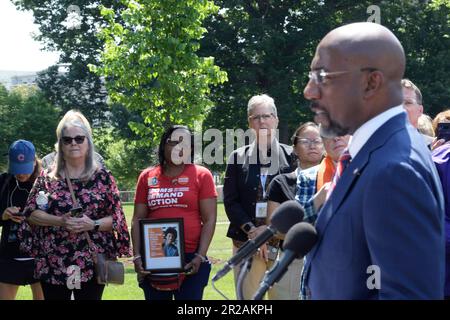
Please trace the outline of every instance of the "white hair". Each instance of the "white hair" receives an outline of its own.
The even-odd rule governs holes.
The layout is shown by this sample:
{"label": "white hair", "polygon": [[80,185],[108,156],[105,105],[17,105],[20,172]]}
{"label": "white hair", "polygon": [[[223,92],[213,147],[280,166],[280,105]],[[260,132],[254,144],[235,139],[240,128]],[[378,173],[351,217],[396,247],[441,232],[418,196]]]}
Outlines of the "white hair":
{"label": "white hair", "polygon": [[94,147],[91,128],[88,121],[86,119],[80,112],[71,110],[65,115],[59,123],[56,130],[57,139],[55,165],[53,176],[62,177],[61,173],[65,170],[65,163],[62,146],[62,138],[66,129],[70,127],[78,127],[83,131],[88,142],[88,149],[85,162],[85,168],[80,178],[83,180],[88,180],[95,172],[98,168],[98,164],[94,158]]}
{"label": "white hair", "polygon": [[270,107],[271,107],[273,115],[277,118],[277,109],[273,98],[266,94],[263,94],[259,95],[252,96],[248,103],[247,112],[247,113],[250,117],[254,108],[259,105],[264,105]]}

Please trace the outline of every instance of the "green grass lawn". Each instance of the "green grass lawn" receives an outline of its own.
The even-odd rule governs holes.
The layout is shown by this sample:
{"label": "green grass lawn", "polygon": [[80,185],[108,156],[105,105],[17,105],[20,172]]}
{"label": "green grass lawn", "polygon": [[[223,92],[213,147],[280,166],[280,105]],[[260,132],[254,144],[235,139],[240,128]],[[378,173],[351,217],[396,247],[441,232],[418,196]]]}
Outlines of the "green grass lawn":
{"label": "green grass lawn", "polygon": [[[218,213],[216,229],[212,242],[208,252],[208,256],[213,263],[210,278],[214,276],[223,265],[226,260],[230,258],[232,254],[231,245],[231,240],[225,236],[228,226],[228,220],[225,213],[223,203],[218,203]],[[132,261],[132,259],[123,260],[126,268],[125,273],[125,284],[120,286],[112,285],[105,288],[103,300],[143,300],[144,296],[143,291],[138,287]],[[218,281],[215,285],[224,295],[233,300],[236,299],[234,288],[233,272],[232,271],[224,277]],[[223,300],[223,297],[218,294],[212,287],[210,281],[204,292],[204,299],[211,300]],[[19,288],[17,300],[27,300],[31,299],[31,291],[29,286]],[[128,225],[130,229],[133,210],[133,204],[124,204],[124,208]]]}

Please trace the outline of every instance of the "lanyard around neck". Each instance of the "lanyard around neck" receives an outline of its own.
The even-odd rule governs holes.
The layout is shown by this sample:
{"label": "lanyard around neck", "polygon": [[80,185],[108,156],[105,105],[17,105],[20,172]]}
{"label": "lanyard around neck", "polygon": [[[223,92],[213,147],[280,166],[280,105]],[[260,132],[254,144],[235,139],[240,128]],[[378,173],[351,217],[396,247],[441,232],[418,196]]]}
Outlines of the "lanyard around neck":
{"label": "lanyard around neck", "polygon": [[263,167],[261,167],[260,170],[260,177],[261,185],[263,193],[263,199],[267,198],[266,197],[266,185],[268,174],[268,169]]}

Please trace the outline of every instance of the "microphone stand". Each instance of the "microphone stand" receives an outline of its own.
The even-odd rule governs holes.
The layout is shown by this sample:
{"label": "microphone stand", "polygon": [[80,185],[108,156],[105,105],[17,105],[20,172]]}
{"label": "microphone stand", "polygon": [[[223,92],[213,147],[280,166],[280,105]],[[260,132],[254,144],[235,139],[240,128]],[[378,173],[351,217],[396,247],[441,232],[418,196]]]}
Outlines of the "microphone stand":
{"label": "microphone stand", "polygon": [[262,300],[265,294],[270,288],[270,286],[268,284],[264,283],[257,291],[253,297],[252,300]]}
{"label": "microphone stand", "polygon": [[[236,285],[236,290],[237,300],[246,300],[243,296],[243,282],[245,278],[247,272],[251,267],[252,256],[248,258],[244,259],[240,264],[235,267],[239,269],[238,277]],[[214,276],[211,282],[212,286],[215,291],[225,299],[228,300],[230,299],[224,295],[217,287],[216,289],[215,283]]]}
{"label": "microphone stand", "polygon": [[226,300],[229,300],[228,297],[225,296],[219,289],[215,287],[215,281],[213,280],[212,279],[211,283],[214,290]]}
{"label": "microphone stand", "polygon": [[[263,300],[264,297],[266,293],[271,287],[265,280],[265,278],[272,274],[275,270],[278,265],[280,260],[277,260],[270,270],[266,271],[265,275],[260,284],[260,286],[255,293],[252,299],[253,300]],[[284,275],[284,273],[283,273],[278,276],[278,277],[272,285],[272,286],[281,279]]]}
{"label": "microphone stand", "polygon": [[253,258],[251,257],[248,259],[246,259],[240,263],[239,267],[238,265],[239,270],[238,279],[237,278],[236,288],[237,300],[245,300],[243,293],[243,283],[248,270],[251,268],[251,262]]}

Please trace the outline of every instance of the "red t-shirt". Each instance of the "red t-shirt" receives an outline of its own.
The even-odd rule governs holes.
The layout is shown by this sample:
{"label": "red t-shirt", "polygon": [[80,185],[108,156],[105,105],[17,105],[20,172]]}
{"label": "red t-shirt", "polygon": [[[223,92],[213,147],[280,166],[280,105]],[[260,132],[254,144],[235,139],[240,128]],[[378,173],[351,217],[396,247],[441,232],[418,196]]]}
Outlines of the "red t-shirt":
{"label": "red t-shirt", "polygon": [[199,244],[202,226],[201,215],[199,209],[199,201],[205,199],[218,197],[215,187],[212,175],[208,169],[198,165],[188,164],[180,175],[176,177],[168,177],[163,175],[160,166],[150,168],[146,169],[140,174],[137,185],[135,199],[135,204],[146,204],[148,208],[147,218],[155,219],[166,218],[183,218],[184,228],[185,252],[190,253],[195,252]]}

